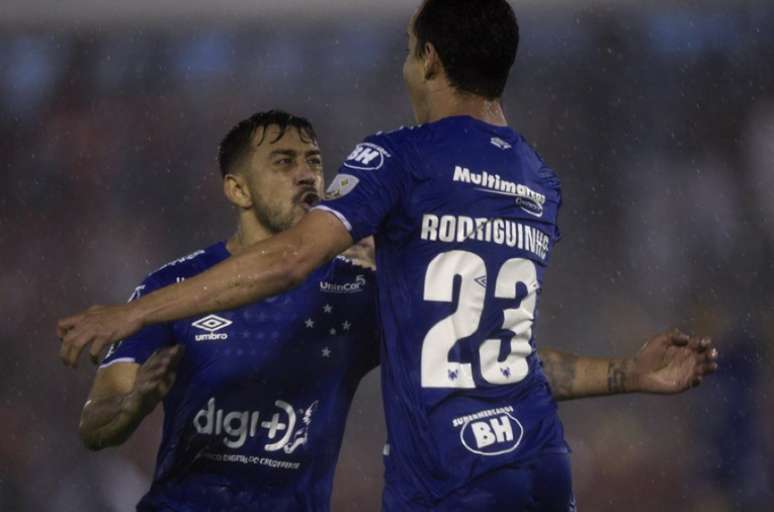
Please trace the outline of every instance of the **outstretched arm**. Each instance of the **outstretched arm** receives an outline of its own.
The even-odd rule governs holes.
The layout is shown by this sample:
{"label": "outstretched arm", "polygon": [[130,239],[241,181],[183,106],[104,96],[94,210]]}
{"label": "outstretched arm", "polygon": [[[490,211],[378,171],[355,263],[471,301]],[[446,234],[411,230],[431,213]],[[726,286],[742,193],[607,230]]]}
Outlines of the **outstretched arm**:
{"label": "outstretched arm", "polygon": [[590,358],[548,349],[539,351],[545,373],[552,388],[554,397],[557,401],[588,397],[637,392],[668,394],[679,393],[701,383],[702,379],[717,369],[717,351],[708,338],[694,338],[675,330],[651,338],[645,343],[634,357],[622,359]]}
{"label": "outstretched arm", "polygon": [[120,306],[96,307],[58,322],[58,334],[62,342],[60,356],[67,365],[75,366],[84,346],[91,344],[90,354],[94,362],[104,346],[127,337],[145,326],[177,320],[199,314],[235,308],[285,291],[299,284],[315,269],[352,245],[352,238],[342,223],[331,213],[316,210],[309,213],[293,228],[252,246],[237,256],[228,259],[205,272],[179,283],[156,291],[138,300]]}

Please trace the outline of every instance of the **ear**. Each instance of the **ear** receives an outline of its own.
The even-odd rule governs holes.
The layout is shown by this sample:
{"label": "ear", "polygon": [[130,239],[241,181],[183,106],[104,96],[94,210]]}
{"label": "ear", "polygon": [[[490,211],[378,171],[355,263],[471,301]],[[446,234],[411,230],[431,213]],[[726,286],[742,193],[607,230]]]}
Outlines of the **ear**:
{"label": "ear", "polygon": [[224,189],[224,193],[229,202],[242,209],[250,209],[253,205],[253,199],[246,181],[245,177],[238,174],[225,174],[223,185]]}
{"label": "ear", "polygon": [[432,43],[428,42],[424,45],[423,62],[424,79],[427,81],[437,78],[443,71],[443,66],[439,56],[435,48]]}

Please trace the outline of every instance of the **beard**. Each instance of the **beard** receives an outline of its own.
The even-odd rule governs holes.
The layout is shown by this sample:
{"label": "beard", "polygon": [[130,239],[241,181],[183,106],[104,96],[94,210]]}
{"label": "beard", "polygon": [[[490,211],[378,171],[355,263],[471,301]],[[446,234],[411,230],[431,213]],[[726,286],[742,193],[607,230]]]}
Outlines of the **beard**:
{"label": "beard", "polygon": [[253,210],[257,220],[263,226],[274,234],[282,232],[293,226],[297,220],[294,211],[295,208],[292,206],[283,211],[282,207],[273,207],[261,201],[255,201]]}

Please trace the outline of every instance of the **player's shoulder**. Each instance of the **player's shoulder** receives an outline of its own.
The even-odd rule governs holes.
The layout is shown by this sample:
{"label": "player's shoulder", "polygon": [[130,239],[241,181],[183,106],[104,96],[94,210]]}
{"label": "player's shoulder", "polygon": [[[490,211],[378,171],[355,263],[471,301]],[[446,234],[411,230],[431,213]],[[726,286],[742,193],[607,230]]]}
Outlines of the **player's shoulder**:
{"label": "player's shoulder", "polygon": [[193,252],[165,263],[157,269],[148,274],[143,284],[150,287],[161,287],[176,283],[205,271],[210,267],[228,257],[228,253],[223,242],[219,242],[210,246]]}
{"label": "player's shoulder", "polygon": [[519,134],[524,157],[527,161],[529,165],[533,170],[538,181],[549,190],[560,195],[561,187],[561,182],[559,177],[552,167],[547,164],[542,156],[535,147],[528,143],[524,137]]}
{"label": "player's shoulder", "polygon": [[549,166],[536,148],[520,133],[514,129],[509,127],[503,134],[503,139],[493,137],[489,142],[494,146],[506,151],[513,151],[516,157],[521,163],[521,167],[527,171],[534,181],[538,183],[557,199],[560,194],[561,188],[560,180],[553,168]]}
{"label": "player's shoulder", "polygon": [[394,160],[406,162],[406,153],[410,152],[416,140],[416,134],[421,130],[421,126],[409,126],[386,132],[381,131],[367,136],[352,151],[345,160],[343,166],[347,168],[359,171],[373,171],[389,165]]}
{"label": "player's shoulder", "polygon": [[404,147],[409,146],[414,146],[433,139],[436,133],[435,127],[431,124],[420,124],[418,125],[409,125],[401,126],[396,129],[388,131],[380,131],[373,134],[366,138],[366,141],[383,145],[386,147],[399,150]]}
{"label": "player's shoulder", "polygon": [[395,148],[400,148],[406,146],[413,146],[432,141],[437,138],[438,127],[433,124],[421,124],[417,125],[406,125],[390,131],[381,131],[374,134],[368,138],[378,143],[380,142],[386,145]]}

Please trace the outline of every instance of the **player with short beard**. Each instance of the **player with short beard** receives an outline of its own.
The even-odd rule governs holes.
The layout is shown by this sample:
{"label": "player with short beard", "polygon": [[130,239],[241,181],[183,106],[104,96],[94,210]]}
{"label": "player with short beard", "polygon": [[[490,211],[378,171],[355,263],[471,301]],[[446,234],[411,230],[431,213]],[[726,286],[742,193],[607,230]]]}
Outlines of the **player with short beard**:
{"label": "player with short beard", "polygon": [[[210,511],[251,510],[328,511],[334,472],[350,403],[359,380],[378,363],[374,271],[338,256],[293,290],[261,302],[204,316],[148,327],[112,346],[101,365],[81,417],[80,435],[91,450],[124,443],[147,414],[164,401],[163,431],[152,486],[137,507],[141,511]],[[134,300],[165,286],[188,279],[257,242],[292,227],[321,199],[322,161],[313,126],[305,119],[279,111],[257,113],[234,127],[220,144],[219,159],[225,196],[238,212],[237,230],[233,237],[170,263],[149,275],[132,295]]]}

